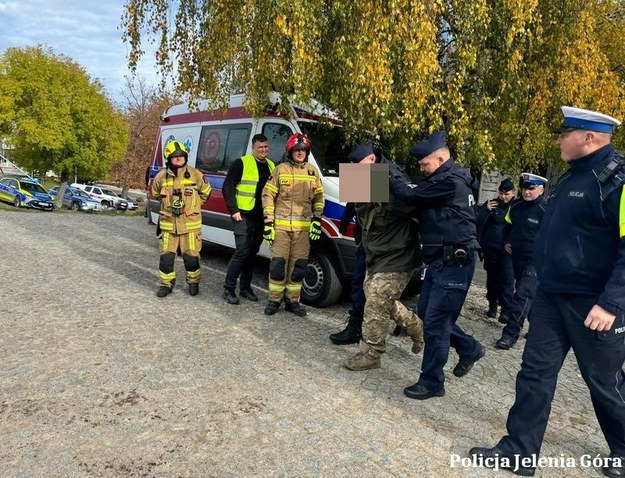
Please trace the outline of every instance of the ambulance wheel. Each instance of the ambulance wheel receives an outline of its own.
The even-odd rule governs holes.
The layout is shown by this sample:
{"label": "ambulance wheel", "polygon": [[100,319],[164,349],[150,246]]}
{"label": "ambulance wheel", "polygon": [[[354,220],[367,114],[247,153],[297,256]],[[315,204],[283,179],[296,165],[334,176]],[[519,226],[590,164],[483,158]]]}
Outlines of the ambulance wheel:
{"label": "ambulance wheel", "polygon": [[301,298],[303,303],[319,308],[328,306],[334,303],[340,298],[343,288],[342,284],[332,264],[331,259],[322,251],[318,250],[316,251],[311,251],[305,277],[303,283]]}

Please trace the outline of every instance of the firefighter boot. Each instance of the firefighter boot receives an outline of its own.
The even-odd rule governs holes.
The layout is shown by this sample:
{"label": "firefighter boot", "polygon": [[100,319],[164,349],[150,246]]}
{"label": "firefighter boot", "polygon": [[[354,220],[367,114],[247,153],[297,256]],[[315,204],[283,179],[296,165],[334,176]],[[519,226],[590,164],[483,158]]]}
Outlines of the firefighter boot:
{"label": "firefighter boot", "polygon": [[360,351],[344,362],[343,366],[348,369],[354,371],[361,371],[380,368],[381,364],[380,354],[376,351],[370,348],[364,352],[362,346]]}
{"label": "firefighter boot", "polygon": [[166,297],[168,295],[172,292],[172,288],[170,287],[164,286],[160,286],[157,291],[156,295],[160,298]]}
{"label": "firefighter boot", "polygon": [[496,318],[497,314],[497,311],[498,307],[497,302],[489,302],[489,307],[486,313],[487,317],[492,318]]}
{"label": "firefighter boot", "polygon": [[267,315],[274,315],[278,310],[280,306],[281,302],[279,301],[269,301],[266,306],[264,310],[264,314]]}
{"label": "firefighter boot", "polygon": [[332,334],[329,337],[331,342],[336,345],[343,345],[354,344],[359,342],[362,336],[362,326],[355,323],[355,322],[350,315],[346,328],[343,331]]}
{"label": "firefighter boot", "polygon": [[189,294],[192,296],[194,296],[198,294],[199,292],[199,284],[197,283],[190,283],[188,289]]}
{"label": "firefighter boot", "polygon": [[285,310],[294,314],[300,317],[304,317],[307,313],[305,308],[301,306],[300,302],[287,300],[286,298],[285,305]]}

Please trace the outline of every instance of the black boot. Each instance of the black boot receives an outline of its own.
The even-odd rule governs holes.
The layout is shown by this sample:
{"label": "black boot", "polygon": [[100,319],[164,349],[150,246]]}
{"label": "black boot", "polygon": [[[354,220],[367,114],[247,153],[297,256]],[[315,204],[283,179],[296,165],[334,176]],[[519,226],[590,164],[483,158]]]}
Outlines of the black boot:
{"label": "black boot", "polygon": [[362,331],[361,333],[362,326],[355,324],[351,317],[350,318],[345,329],[340,332],[335,333],[330,335],[329,338],[332,343],[336,345],[343,345],[359,343],[362,336]]}
{"label": "black boot", "polygon": [[486,313],[487,317],[492,318],[496,318],[497,314],[497,308],[498,310],[497,302],[489,302],[489,307]]}
{"label": "black boot", "polygon": [[274,315],[278,310],[280,306],[281,302],[275,301],[269,301],[266,306],[264,310],[264,314],[267,315]]}
{"label": "black boot", "polygon": [[191,296],[194,296],[198,294],[199,292],[199,284],[197,283],[190,283],[188,287],[188,291]]}
{"label": "black boot", "polygon": [[302,305],[298,302],[294,301],[288,301],[288,299],[285,303],[285,310],[294,314],[300,317],[304,317],[307,313],[305,308],[301,306]]}
{"label": "black boot", "polygon": [[160,286],[157,291],[156,295],[160,298],[165,297],[171,293],[173,288],[165,286]]}
{"label": "black boot", "polygon": [[509,314],[508,310],[502,308],[499,315],[498,322],[503,324],[506,325],[509,319]]}

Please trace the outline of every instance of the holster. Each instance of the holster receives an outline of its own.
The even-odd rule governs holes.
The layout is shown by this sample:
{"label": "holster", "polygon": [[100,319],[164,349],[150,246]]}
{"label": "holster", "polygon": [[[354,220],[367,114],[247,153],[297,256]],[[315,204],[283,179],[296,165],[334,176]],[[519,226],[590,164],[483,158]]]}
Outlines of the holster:
{"label": "holster", "polygon": [[468,246],[447,245],[443,247],[443,257],[445,265],[461,267],[465,266],[471,263],[473,259],[474,255],[474,250],[467,247]]}

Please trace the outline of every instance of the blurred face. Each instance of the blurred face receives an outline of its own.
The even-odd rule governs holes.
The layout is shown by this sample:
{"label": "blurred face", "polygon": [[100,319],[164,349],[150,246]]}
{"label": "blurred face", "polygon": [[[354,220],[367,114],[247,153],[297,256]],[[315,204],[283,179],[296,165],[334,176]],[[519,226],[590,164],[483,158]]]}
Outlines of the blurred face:
{"label": "blurred face", "polygon": [[375,154],[371,154],[359,161],[359,164],[370,164],[375,163],[376,159]]}
{"label": "blurred face", "polygon": [[500,191],[498,193],[498,198],[505,204],[509,203],[515,196],[516,195],[516,191],[514,189],[506,192]]}
{"label": "blurred face", "polygon": [[522,187],[522,196],[525,201],[532,201],[538,198],[544,192],[544,188],[541,184],[540,186],[527,186]]}
{"label": "blurred face", "polygon": [[306,150],[304,149],[299,149],[292,151],[292,158],[295,163],[303,163],[306,159]]}
{"label": "blurred face", "polygon": [[264,161],[268,154],[269,150],[269,146],[267,141],[258,141],[252,144],[252,154],[256,159],[260,161]]}
{"label": "blurred face", "polygon": [[588,154],[587,149],[589,144],[592,140],[590,136],[594,137],[593,133],[583,130],[573,130],[560,133],[557,138],[556,141],[560,148],[561,155],[561,159],[567,162],[584,156]]}
{"label": "blurred face", "polygon": [[183,156],[173,156],[175,157],[170,157],[170,162],[171,160],[172,165],[179,167],[183,166],[185,162],[185,157]]}

